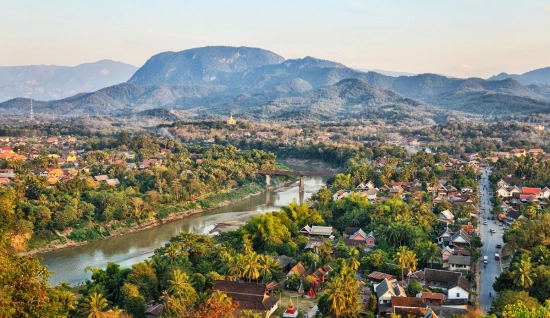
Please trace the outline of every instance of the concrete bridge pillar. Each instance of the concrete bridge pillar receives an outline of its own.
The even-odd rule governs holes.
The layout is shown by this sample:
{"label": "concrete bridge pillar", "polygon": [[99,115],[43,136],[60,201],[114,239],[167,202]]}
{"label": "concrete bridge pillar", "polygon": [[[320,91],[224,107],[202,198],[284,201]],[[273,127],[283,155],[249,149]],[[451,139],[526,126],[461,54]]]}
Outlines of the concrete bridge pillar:
{"label": "concrete bridge pillar", "polygon": [[302,192],[304,191],[304,176],[302,175],[300,175],[299,180],[299,191]]}
{"label": "concrete bridge pillar", "polygon": [[270,185],[270,176],[271,175],[267,174],[265,176],[266,183],[266,187],[269,187]]}

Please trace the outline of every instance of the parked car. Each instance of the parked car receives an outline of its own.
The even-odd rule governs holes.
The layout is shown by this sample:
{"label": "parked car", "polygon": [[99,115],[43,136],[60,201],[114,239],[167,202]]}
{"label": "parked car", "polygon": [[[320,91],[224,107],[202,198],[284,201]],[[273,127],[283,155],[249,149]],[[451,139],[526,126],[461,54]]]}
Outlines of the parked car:
{"label": "parked car", "polygon": [[500,256],[499,253],[495,253],[495,260],[500,260]]}
{"label": "parked car", "polygon": [[501,244],[497,244],[496,246],[497,248],[501,248],[502,247]]}
{"label": "parked car", "polygon": [[497,232],[493,229],[490,229],[490,233],[495,233]]}

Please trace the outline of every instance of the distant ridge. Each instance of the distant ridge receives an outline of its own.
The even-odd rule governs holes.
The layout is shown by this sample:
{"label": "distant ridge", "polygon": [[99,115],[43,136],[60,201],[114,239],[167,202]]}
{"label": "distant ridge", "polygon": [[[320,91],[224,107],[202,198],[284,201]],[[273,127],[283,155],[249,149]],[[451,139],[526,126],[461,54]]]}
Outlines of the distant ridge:
{"label": "distant ridge", "polygon": [[83,92],[90,92],[127,81],[138,68],[132,65],[109,60],[102,60],[92,63],[86,63],[71,67],[67,66],[41,65],[17,66],[0,66],[0,102],[19,97],[28,97],[32,92],[33,98],[46,101],[68,97]]}
{"label": "distant ridge", "polygon": [[517,74],[513,74],[501,73],[497,75],[490,77],[489,80],[500,80],[510,78],[514,79],[524,85],[528,85],[536,83],[550,85],[550,67],[546,67],[527,72],[519,75]]}

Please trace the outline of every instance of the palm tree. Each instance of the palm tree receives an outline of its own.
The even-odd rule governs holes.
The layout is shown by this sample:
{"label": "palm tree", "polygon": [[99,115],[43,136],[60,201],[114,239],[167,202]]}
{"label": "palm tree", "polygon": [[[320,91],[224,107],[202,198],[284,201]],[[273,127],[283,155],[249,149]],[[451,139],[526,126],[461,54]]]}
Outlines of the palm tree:
{"label": "palm tree", "polygon": [[360,263],[358,260],[359,252],[356,248],[352,248],[351,250],[350,248],[349,254],[348,267],[354,271],[355,271],[359,268],[360,264]]}
{"label": "palm tree", "polygon": [[87,297],[81,305],[80,312],[88,318],[104,318],[105,314],[103,311],[108,305],[106,298],[101,294],[94,292]]}
{"label": "palm tree", "polygon": [[262,281],[265,282],[266,276],[271,277],[280,270],[280,265],[279,261],[269,256],[262,254],[260,254],[258,262],[259,266],[259,270],[262,277]]}
{"label": "palm tree", "polygon": [[67,312],[70,311],[74,310],[77,303],[76,296],[70,291],[69,290],[56,288],[55,291],[55,297],[58,303],[62,306],[63,310]]}
{"label": "palm tree", "polygon": [[340,277],[334,277],[327,285],[325,292],[329,295],[328,299],[330,302],[330,310],[336,317],[340,317],[343,314],[347,307],[346,287],[342,278]]}
{"label": "palm tree", "polygon": [[185,287],[190,287],[192,282],[191,283],[191,278],[186,274],[188,273],[183,272],[179,269],[176,269],[172,274],[172,279],[168,281],[169,287],[167,291],[172,295],[176,295],[181,293]]}
{"label": "palm tree", "polygon": [[513,264],[514,269],[511,273],[512,278],[515,285],[524,289],[530,288],[533,284],[533,278],[536,277],[532,267],[531,258],[527,254],[523,254],[520,261]]}
{"label": "palm tree", "polygon": [[397,265],[401,268],[402,274],[402,280],[404,280],[403,273],[404,268],[408,267],[409,262],[408,257],[409,257],[408,253],[409,251],[408,247],[404,246],[400,246],[396,254],[396,258],[395,259],[397,263]]}
{"label": "palm tree", "polygon": [[236,277],[234,278],[243,276],[244,256],[243,254],[237,254],[237,255],[231,258],[229,263],[228,264],[228,275],[231,276]]}
{"label": "palm tree", "polygon": [[254,252],[249,254],[244,257],[244,261],[243,276],[247,278],[250,281],[254,279],[258,279],[260,275],[259,268],[259,255]]}

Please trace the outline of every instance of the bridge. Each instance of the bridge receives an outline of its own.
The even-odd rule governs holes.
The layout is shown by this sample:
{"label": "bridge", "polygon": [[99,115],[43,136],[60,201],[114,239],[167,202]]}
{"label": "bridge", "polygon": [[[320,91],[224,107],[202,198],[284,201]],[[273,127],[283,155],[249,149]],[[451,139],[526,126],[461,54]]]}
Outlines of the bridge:
{"label": "bridge", "polygon": [[258,174],[265,175],[266,179],[266,186],[269,187],[270,185],[270,175],[294,175],[299,176],[299,191],[302,192],[304,191],[304,176],[322,176],[327,177],[334,176],[336,173],[319,172],[305,171],[299,171],[277,170],[258,170]]}

